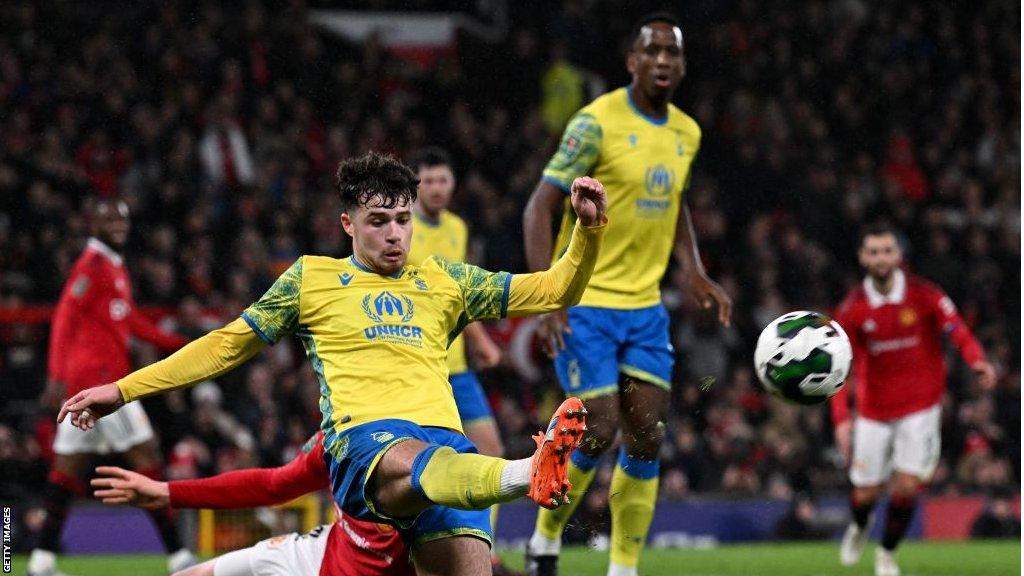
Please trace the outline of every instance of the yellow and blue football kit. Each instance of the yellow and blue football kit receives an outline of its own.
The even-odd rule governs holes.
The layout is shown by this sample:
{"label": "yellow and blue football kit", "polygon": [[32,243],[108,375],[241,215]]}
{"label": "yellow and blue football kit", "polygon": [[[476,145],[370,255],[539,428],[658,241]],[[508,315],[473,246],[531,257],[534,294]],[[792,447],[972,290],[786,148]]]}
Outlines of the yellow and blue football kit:
{"label": "yellow and blue football kit", "polygon": [[[669,388],[674,357],[668,334],[668,316],[661,303],[660,286],[672,249],[683,192],[690,178],[690,168],[700,146],[700,129],[694,120],[671,104],[666,119],[647,117],[635,107],[628,88],[620,88],[597,99],[574,115],[564,133],[558,150],[544,170],[543,179],[567,192],[574,178],[588,174],[603,183],[608,199],[609,228],[590,283],[579,305],[569,311],[569,323],[573,330],[566,338],[566,349],[556,357],[556,371],[565,392],[584,398],[616,392],[620,373]],[[555,257],[564,250],[570,238],[575,216],[567,204],[555,248]]]}
{"label": "yellow and blue football kit", "polygon": [[[414,472],[413,488],[434,503],[429,494],[442,494],[447,498],[416,519],[391,519],[376,512],[364,488],[382,454],[397,442],[414,437],[432,445],[433,458],[449,462],[453,470],[465,470],[465,463],[451,459],[450,453],[475,451],[461,433],[462,427],[447,378],[446,347],[469,321],[513,315],[536,314],[563,308],[577,302],[589,280],[605,225],[589,228],[577,227],[569,251],[549,271],[532,274],[495,273],[433,256],[420,266],[408,266],[390,277],[372,272],[353,258],[301,257],[237,320],[194,341],[166,359],[132,373],[116,383],[125,401],[193,384],[224,373],[245,362],[265,346],[293,333],[300,338],[320,384],[324,446],[336,502],[352,517],[400,525],[414,541],[460,534],[473,534],[489,540],[488,511],[468,512],[451,510],[439,504],[453,503],[469,510],[499,502],[495,473],[504,465],[501,459],[474,456],[488,467],[487,480],[474,497],[473,491],[445,492],[444,481],[429,473],[428,458],[420,459]],[[468,472],[464,481],[483,481]]]}
{"label": "yellow and blue football kit", "polygon": [[[468,247],[468,227],[460,217],[447,210],[441,210],[436,221],[428,220],[414,211],[414,219],[415,223],[408,261],[411,265],[419,265],[432,256],[439,256],[451,262],[462,262],[466,260]],[[469,369],[466,357],[465,337],[460,334],[451,344],[448,350],[448,361],[449,379],[463,426],[468,426],[493,420],[493,415],[482,387],[475,373]]]}
{"label": "yellow and blue football kit", "polygon": [[[588,174],[603,183],[608,197],[609,228],[593,274],[579,305],[568,310],[568,322],[573,332],[565,335],[565,347],[555,358],[556,373],[564,391],[584,399],[618,393],[620,373],[670,390],[674,353],[670,340],[668,314],[661,302],[660,285],[674,245],[676,227],[693,161],[699,149],[701,133],[696,121],[670,104],[666,118],[653,118],[642,113],[632,100],[631,86],[608,93],[576,113],[565,130],[558,150],[544,170],[543,179],[567,192],[574,178]],[[644,460],[627,454],[622,446],[613,475],[612,526],[610,561],[615,566],[636,566],[653,514],[659,475],[659,461]],[[573,487],[568,496],[573,504],[554,510],[540,510],[534,535],[548,542],[559,542],[566,524],[594,476],[599,459],[577,449],[570,458],[569,479]],[[575,215],[566,209],[554,252],[557,258],[569,243]]]}

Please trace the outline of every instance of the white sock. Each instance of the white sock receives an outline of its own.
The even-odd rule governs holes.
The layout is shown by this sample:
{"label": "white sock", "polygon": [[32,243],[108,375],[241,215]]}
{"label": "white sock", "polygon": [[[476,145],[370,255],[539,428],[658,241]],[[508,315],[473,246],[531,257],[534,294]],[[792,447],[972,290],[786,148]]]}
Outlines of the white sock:
{"label": "white sock", "polygon": [[521,497],[526,495],[529,489],[530,483],[530,474],[532,458],[526,458],[524,459],[509,461],[502,471],[500,481],[500,491],[503,496],[517,497]]}
{"label": "white sock", "polygon": [[56,566],[56,555],[54,552],[37,548],[32,551],[27,566],[27,572],[42,573],[54,570]]}
{"label": "white sock", "polygon": [[561,546],[561,539],[551,539],[546,537],[535,531],[529,540],[528,547],[531,554],[535,556],[555,556],[559,555]]}
{"label": "white sock", "polygon": [[628,566],[610,563],[607,574],[607,576],[637,576],[637,566]]}

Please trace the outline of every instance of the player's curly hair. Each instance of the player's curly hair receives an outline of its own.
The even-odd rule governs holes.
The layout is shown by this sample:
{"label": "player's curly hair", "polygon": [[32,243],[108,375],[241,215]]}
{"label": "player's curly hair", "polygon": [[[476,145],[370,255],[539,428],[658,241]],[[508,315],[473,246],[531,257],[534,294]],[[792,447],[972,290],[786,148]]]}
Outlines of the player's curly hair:
{"label": "player's curly hair", "polygon": [[342,161],[336,171],[335,186],[340,198],[343,212],[348,212],[359,206],[368,206],[372,203],[372,207],[389,209],[402,204],[412,204],[416,200],[419,180],[414,172],[407,166],[391,156],[374,152],[370,152],[362,156]]}

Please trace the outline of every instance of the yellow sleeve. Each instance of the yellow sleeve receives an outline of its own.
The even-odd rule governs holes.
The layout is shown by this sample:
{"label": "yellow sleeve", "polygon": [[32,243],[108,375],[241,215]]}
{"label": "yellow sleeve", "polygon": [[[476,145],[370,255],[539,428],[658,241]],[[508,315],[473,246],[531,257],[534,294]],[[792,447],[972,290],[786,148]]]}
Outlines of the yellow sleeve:
{"label": "yellow sleeve", "polygon": [[150,395],[193,385],[199,382],[219,376],[244,363],[264,348],[266,344],[241,317],[225,326],[193,341],[167,358],[132,373],[116,382],[124,399],[127,403]]}
{"label": "yellow sleeve", "polygon": [[588,284],[595,265],[601,242],[607,223],[607,217],[601,225],[586,227],[576,223],[568,246],[563,254],[548,270],[527,274],[517,274],[512,277],[508,298],[507,315],[511,317],[530,315],[567,308],[578,303]]}

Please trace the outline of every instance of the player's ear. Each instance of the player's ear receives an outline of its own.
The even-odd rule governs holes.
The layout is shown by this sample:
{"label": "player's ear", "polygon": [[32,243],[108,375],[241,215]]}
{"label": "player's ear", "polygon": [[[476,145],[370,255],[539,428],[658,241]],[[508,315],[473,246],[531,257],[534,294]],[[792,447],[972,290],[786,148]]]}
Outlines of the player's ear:
{"label": "player's ear", "polygon": [[638,64],[637,59],[636,53],[631,49],[627,53],[626,64],[627,70],[630,75],[636,74],[637,64]]}
{"label": "player's ear", "polygon": [[350,237],[354,236],[353,223],[352,219],[347,211],[341,213],[340,220],[343,229]]}

